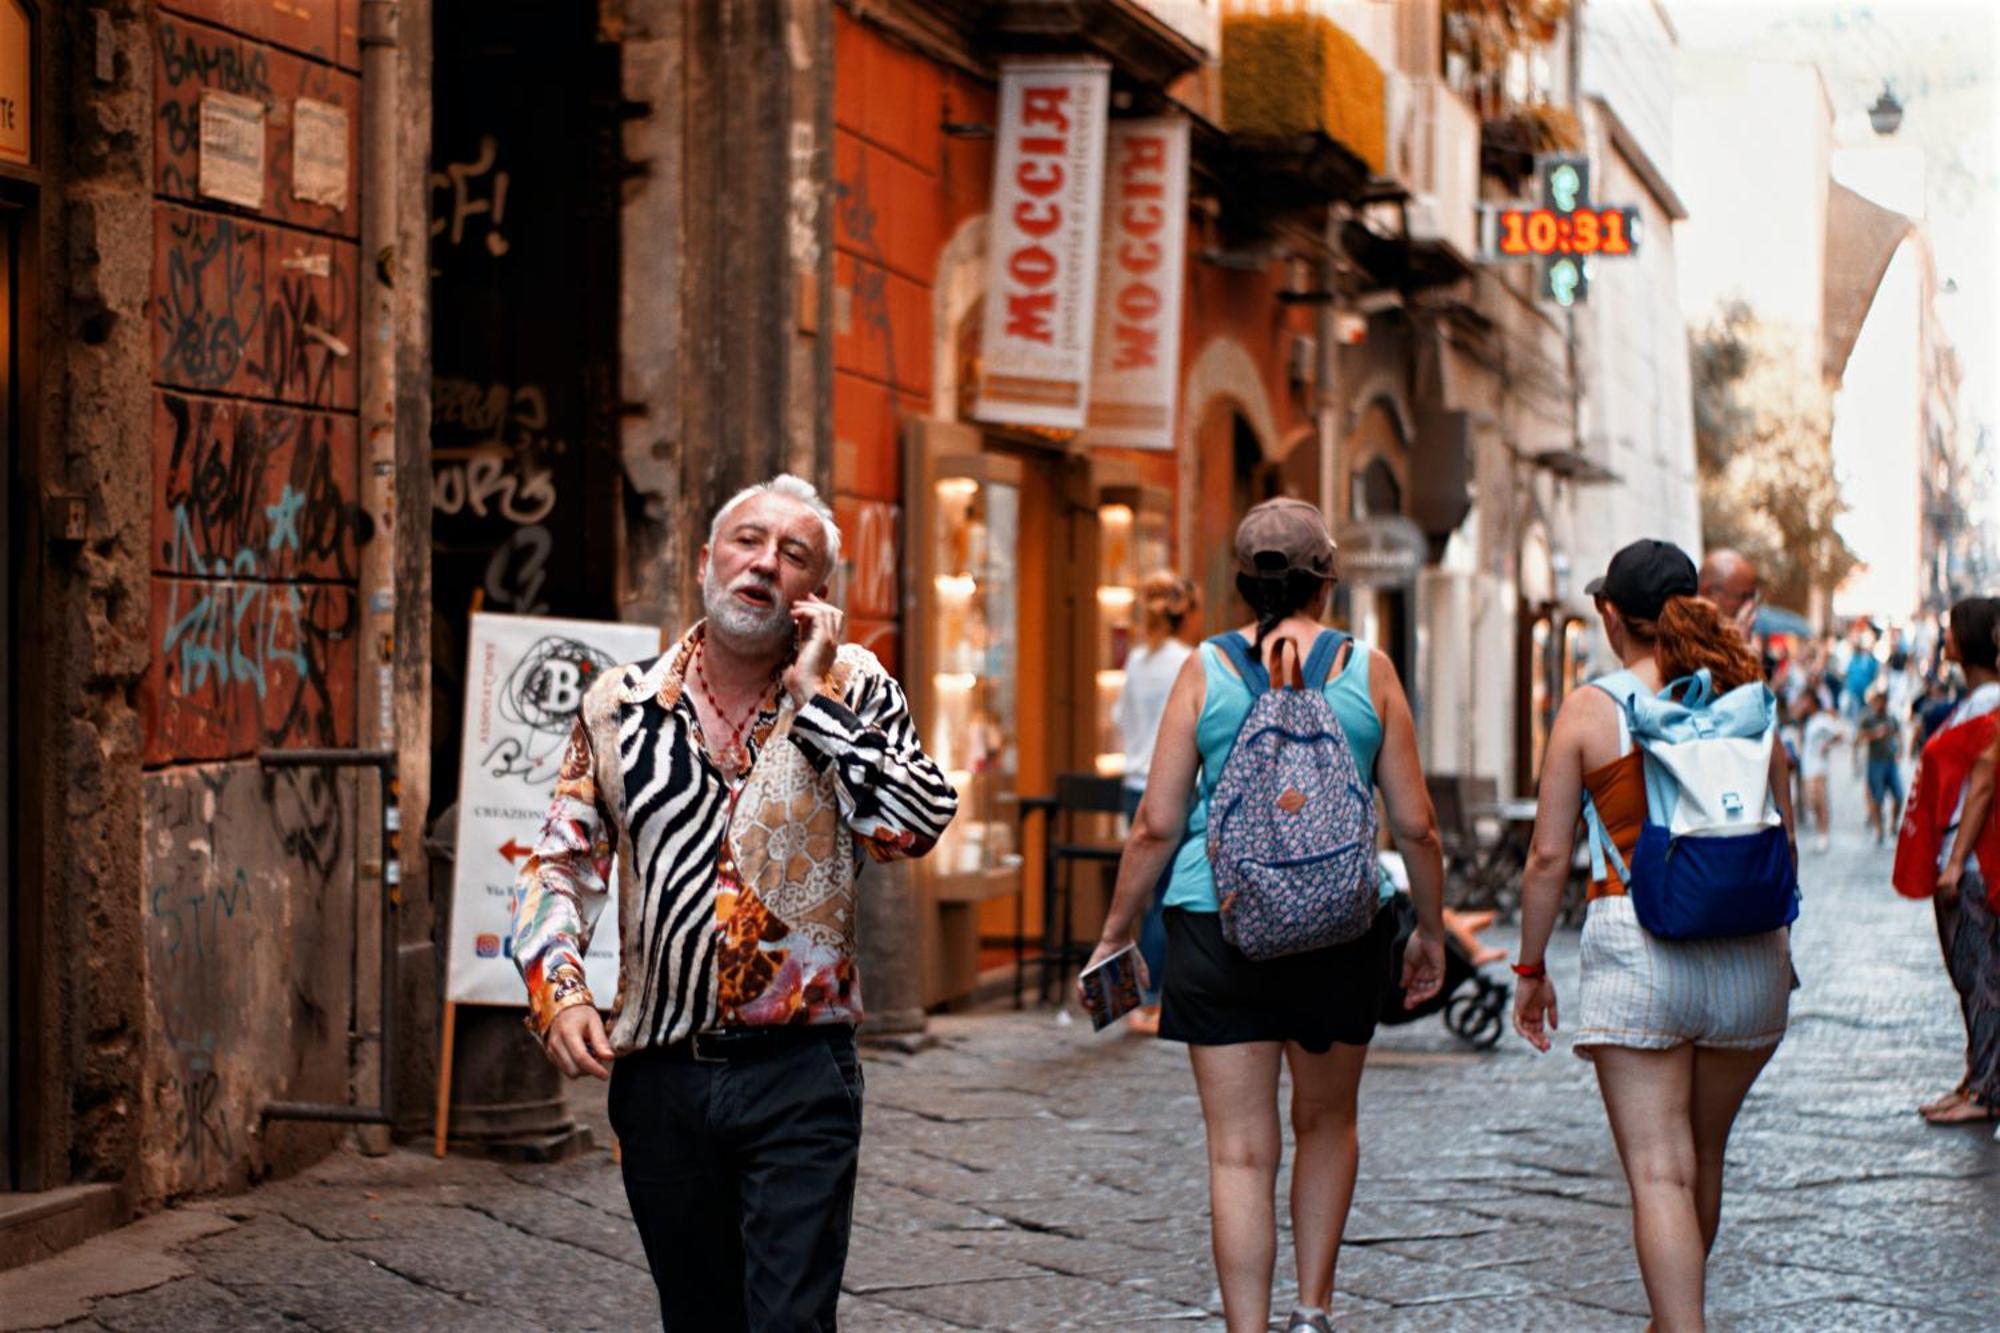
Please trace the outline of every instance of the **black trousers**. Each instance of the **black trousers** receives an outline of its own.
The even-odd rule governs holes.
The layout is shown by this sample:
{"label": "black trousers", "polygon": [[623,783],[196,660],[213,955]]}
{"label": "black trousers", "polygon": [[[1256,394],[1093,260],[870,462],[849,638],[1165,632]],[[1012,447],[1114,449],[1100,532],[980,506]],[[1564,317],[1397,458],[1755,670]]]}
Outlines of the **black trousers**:
{"label": "black trousers", "polygon": [[670,1333],[832,1333],[848,1246],[862,1113],[863,1079],[851,1032],[841,1028],[728,1064],[695,1063],[667,1052],[643,1049],[615,1061],[609,1093],[609,1113],[620,1144],[625,1188],[660,1298],[662,1327]]}

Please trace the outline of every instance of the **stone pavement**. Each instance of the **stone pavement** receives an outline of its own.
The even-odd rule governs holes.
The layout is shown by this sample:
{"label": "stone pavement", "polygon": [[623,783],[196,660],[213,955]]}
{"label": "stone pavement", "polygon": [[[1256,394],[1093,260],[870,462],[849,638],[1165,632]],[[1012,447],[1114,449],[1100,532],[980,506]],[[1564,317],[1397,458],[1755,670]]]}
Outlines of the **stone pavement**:
{"label": "stone pavement", "polygon": [[[852,1330],[1221,1328],[1208,1247],[1201,1119],[1181,1048],[1003,1011],[935,1020],[936,1046],[916,1053],[874,1052],[867,1062],[867,1130],[842,1326]],[[1926,1127],[1911,1108],[1957,1079],[1963,1038],[1924,905],[1901,902],[1886,887],[1888,853],[1866,844],[1857,789],[1840,784],[1833,852],[1807,855],[1792,1033],[1748,1101],[1732,1144],[1724,1229],[1711,1268],[1711,1313],[1718,1326],[1762,1331],[2000,1327],[2000,1144],[1982,1129]],[[513,1166],[400,1151],[380,1160],[349,1155],[239,1197],[196,1202],[0,1280],[0,1326],[101,1330],[657,1328],[650,1285],[608,1152],[556,1167]],[[1342,1327],[1399,1330],[1640,1328],[1646,1310],[1628,1240],[1627,1201],[1588,1066],[1561,1048],[1539,1057],[1510,1034],[1496,1052],[1469,1053],[1434,1019],[1381,1034],[1363,1084],[1361,1183],[1337,1274]],[[1562,934],[1551,957],[1563,997],[1576,996],[1575,933]],[[1278,1306],[1292,1293],[1282,1250]]]}

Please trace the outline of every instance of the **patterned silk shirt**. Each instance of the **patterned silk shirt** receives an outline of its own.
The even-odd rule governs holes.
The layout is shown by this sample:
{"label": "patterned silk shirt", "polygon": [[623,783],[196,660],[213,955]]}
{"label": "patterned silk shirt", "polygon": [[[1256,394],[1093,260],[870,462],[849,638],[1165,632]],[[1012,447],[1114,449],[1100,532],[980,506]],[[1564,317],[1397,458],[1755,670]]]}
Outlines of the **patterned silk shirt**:
{"label": "patterned silk shirt", "polygon": [[[921,855],[934,845],[956,811],[957,795],[917,740],[904,693],[870,652],[851,644],[841,647],[831,679],[840,683],[805,701],[776,740],[782,694],[775,681],[746,740],[754,764],[768,746],[796,746],[807,763],[795,818],[738,819],[734,844],[770,874],[745,883],[726,844],[733,809],[730,787],[704,747],[694,703],[682,686],[702,627],[695,627],[661,658],[605,672],[586,694],[543,829],[515,887],[512,951],[529,990],[531,1028],[541,1034],[561,1009],[594,1001],[584,981],[583,954],[608,892],[614,855],[618,866],[620,979],[609,1038],[618,1053],[680,1041],[696,1031],[793,1023],[857,1023],[863,1011],[854,954],[853,885],[865,853],[879,860]],[[788,879],[785,866],[806,868]]]}

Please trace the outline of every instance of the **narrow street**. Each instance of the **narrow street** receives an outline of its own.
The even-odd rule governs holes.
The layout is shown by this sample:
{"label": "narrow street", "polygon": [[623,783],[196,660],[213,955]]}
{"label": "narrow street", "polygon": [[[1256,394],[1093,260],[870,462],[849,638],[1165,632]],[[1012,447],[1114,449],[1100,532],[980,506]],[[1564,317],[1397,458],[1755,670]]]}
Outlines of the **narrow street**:
{"label": "narrow street", "polygon": [[[842,1327],[863,1330],[1221,1327],[1209,1258],[1200,1115],[1180,1048],[1055,1024],[1047,1014],[999,1012],[936,1019],[937,1045],[917,1053],[874,1052],[867,1063],[869,1121]],[[1712,1268],[1711,1313],[1722,1326],[1761,1330],[1992,1327],[2000,1297],[1990,1238],[2000,1232],[2000,1146],[1984,1129],[1926,1127],[1912,1108],[1957,1078],[1961,1036],[1955,1003],[1941,971],[1927,907],[1899,901],[1885,888],[1889,854],[1863,833],[1858,783],[1836,774],[1834,850],[1808,854],[1792,1034],[1747,1104],[1733,1144],[1724,1232]],[[644,1328],[655,1319],[652,1292],[608,1151],[556,1168],[433,1159],[407,1147],[379,1160],[343,1154],[300,1177],[232,1198],[201,1200],[0,1279],[0,1327],[103,1330]],[[1540,1058],[1511,1035],[1491,1054],[1467,1053],[1436,1020],[1381,1034],[1363,1088],[1363,1175],[1338,1274],[1337,1323],[1367,1329],[1639,1328],[1646,1308],[1628,1243],[1626,1199],[1587,1066],[1561,1048]],[[1575,934],[1558,935],[1557,977],[1574,995]]]}

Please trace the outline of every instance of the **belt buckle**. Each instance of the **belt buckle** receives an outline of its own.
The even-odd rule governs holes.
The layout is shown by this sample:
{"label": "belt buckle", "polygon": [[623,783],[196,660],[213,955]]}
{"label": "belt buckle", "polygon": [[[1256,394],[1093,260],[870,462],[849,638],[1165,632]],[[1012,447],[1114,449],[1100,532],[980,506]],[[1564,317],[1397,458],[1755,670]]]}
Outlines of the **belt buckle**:
{"label": "belt buckle", "polygon": [[725,1065],[729,1063],[728,1057],[722,1053],[710,1054],[704,1053],[704,1037],[716,1038],[720,1034],[696,1032],[690,1035],[690,1054],[694,1064]]}

